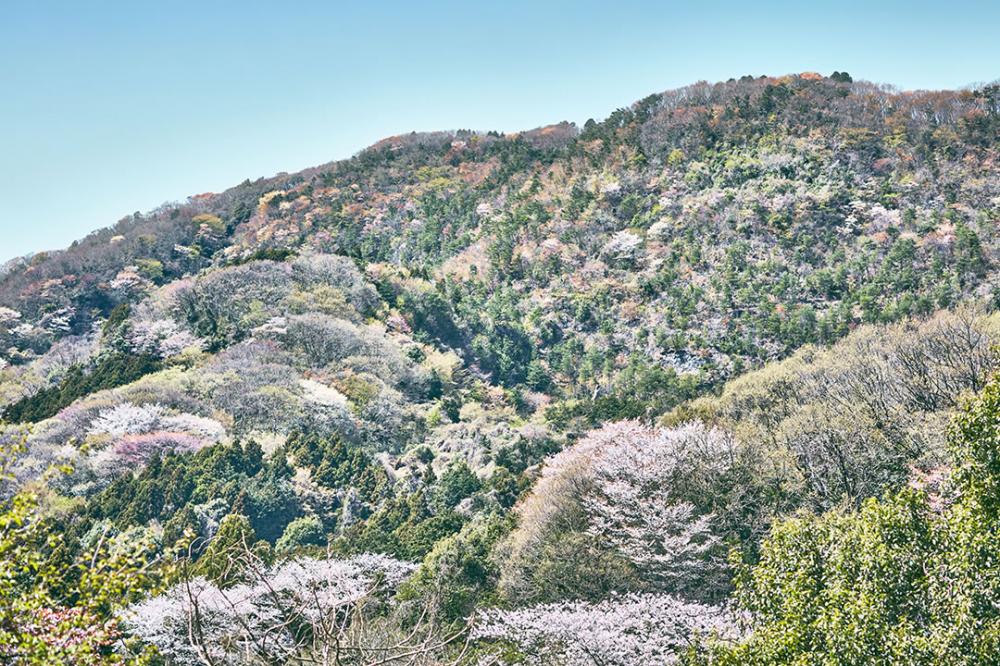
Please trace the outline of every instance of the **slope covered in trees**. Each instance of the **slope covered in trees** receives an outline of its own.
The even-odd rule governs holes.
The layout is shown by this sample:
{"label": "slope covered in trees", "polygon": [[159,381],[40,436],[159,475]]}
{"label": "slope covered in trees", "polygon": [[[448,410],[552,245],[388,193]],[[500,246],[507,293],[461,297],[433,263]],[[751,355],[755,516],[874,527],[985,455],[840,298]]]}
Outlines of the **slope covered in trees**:
{"label": "slope covered in trees", "polygon": [[0,276],[0,556],[0,657],[24,663],[521,663],[840,663],[986,663],[996,620],[989,596],[990,483],[1000,304],[1000,94],[996,85],[955,92],[899,92],[840,74],[749,77],[655,94],[581,129],[566,123],[511,135],[457,131],[391,137],[346,160],[137,213],[62,250],[10,262]]}

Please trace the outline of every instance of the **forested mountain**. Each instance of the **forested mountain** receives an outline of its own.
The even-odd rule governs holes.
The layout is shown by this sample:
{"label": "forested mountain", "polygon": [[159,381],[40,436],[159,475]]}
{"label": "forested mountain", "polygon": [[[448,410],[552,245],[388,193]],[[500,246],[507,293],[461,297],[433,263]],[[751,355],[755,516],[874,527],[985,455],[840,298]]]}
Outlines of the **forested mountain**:
{"label": "forested mountain", "polygon": [[308,664],[992,663],[999,635],[997,346],[1000,330],[1000,85],[942,92],[901,92],[835,72],[700,83],[646,98],[580,128],[567,122],[515,134],[461,131],[392,136],[344,161],[260,180],[127,217],[61,251],[35,254],[0,268],[0,659],[11,663]]}

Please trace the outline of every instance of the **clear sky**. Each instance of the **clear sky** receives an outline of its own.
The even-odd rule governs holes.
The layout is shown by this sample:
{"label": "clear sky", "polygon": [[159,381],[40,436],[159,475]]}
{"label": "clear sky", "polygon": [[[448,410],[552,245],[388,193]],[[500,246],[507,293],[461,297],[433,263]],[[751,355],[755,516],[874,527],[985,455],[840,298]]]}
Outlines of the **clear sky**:
{"label": "clear sky", "polygon": [[350,155],[382,137],[407,131],[462,128],[511,131],[567,120],[598,118],[647,94],[702,80],[717,81],[740,75],[845,70],[853,76],[906,88],[952,88],[1000,78],[1000,2],[960,0],[750,2],[746,0],[686,2],[590,1],[404,2],[193,2],[0,0],[0,261],[29,251],[58,248],[127,214],[201,192],[222,190],[245,179],[296,170]]}

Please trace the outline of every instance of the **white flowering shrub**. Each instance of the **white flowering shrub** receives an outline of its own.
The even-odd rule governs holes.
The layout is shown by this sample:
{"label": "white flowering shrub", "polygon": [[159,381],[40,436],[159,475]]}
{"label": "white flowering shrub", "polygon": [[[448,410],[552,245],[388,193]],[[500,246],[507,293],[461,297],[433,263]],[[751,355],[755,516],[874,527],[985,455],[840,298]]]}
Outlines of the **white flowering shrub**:
{"label": "white flowering shrub", "polygon": [[602,254],[611,259],[622,261],[630,261],[636,258],[640,251],[642,246],[642,238],[635,234],[627,230],[623,230],[614,234],[602,248]]}
{"label": "white flowering shrub", "polygon": [[694,422],[669,429],[652,429],[630,421],[607,426],[589,435],[583,444],[592,454],[591,472],[593,485],[582,497],[589,521],[588,531],[627,557],[643,575],[673,590],[683,589],[693,582],[705,584],[703,577],[722,573],[720,539],[712,532],[712,516],[698,511],[695,505],[681,497],[690,462],[708,463],[720,474],[727,466],[726,456],[736,447],[730,436],[718,429]]}
{"label": "white flowering shrub", "polygon": [[148,290],[152,287],[152,282],[140,274],[138,266],[134,265],[129,265],[121,269],[113,279],[109,281],[108,285],[115,294],[123,300]]}
{"label": "white flowering shrub", "polygon": [[156,429],[165,411],[164,407],[158,404],[138,405],[127,402],[103,410],[91,424],[87,434],[105,434],[115,437],[120,437],[130,434],[146,433]]}
{"label": "white flowering shrub", "polygon": [[645,594],[628,594],[594,603],[584,602],[561,602],[511,610],[482,610],[473,628],[473,638],[480,641],[513,643],[526,663],[534,665],[563,664],[567,666],[586,666],[597,664],[608,666],[644,666],[656,664],[673,664],[700,639],[731,640],[739,636],[733,618],[720,607],[688,602],[669,595]]}
{"label": "white flowering shrub", "polygon": [[[320,656],[328,649],[347,648],[335,644],[335,638],[345,637],[366,603],[374,607],[415,569],[415,565],[381,555],[364,554],[347,559],[295,560],[260,569],[250,582],[223,589],[203,578],[198,577],[182,582],[160,595],[131,607],[123,615],[124,628],[145,643],[155,646],[178,666],[200,664],[286,663],[288,659],[311,652]],[[336,663],[321,660],[317,663]]]}
{"label": "white flowering shrub", "polygon": [[66,306],[46,315],[42,317],[39,323],[41,327],[56,335],[60,335],[68,333],[73,329],[72,323],[77,313],[75,308],[71,306]]}
{"label": "white flowering shrub", "polygon": [[22,317],[21,313],[11,308],[0,306],[0,325],[5,326],[11,326],[15,322],[19,321]]}

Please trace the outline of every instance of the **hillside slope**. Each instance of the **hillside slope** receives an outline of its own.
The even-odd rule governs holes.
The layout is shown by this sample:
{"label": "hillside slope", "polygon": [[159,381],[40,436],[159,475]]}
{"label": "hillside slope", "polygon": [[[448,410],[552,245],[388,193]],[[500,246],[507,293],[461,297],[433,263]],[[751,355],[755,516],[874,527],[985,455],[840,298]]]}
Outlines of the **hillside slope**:
{"label": "hillside slope", "polygon": [[973,92],[893,93],[877,86],[805,75],[703,84],[652,96],[580,130],[565,124],[510,136],[464,132],[401,136],[382,141],[349,160],[252,183],[124,220],[60,253],[35,255],[25,268],[14,266],[0,284],[0,303],[20,313],[19,333],[4,332],[5,362],[23,362],[66,334],[84,335],[119,303],[137,301],[151,288],[206,268],[309,251],[351,256],[417,335],[462,352],[469,363],[506,387],[524,383],[533,360],[533,384],[551,381],[569,396],[613,393],[631,354],[678,371],[703,370],[709,378],[725,377],[753,362],[781,356],[804,342],[834,340],[859,321],[884,321],[948,306],[974,294],[989,300],[997,287],[988,270],[997,257],[997,88]]}
{"label": "hillside slope", "polygon": [[[336,556],[335,571],[394,580],[405,628],[421,603],[434,622],[450,627],[482,608],[541,604],[528,617],[497,615],[482,639],[543,635],[549,618],[624,613],[649,630],[647,617],[676,616],[679,603],[707,624],[656,629],[663,639],[732,626],[719,605],[733,591],[728,547],[753,565],[774,523],[794,511],[854,510],[868,499],[934,480],[958,463],[944,441],[946,426],[967,394],[980,392],[997,366],[992,349],[1000,339],[1000,89],[903,93],[841,75],[807,74],[701,83],[649,97],[581,128],[565,123],[511,135],[462,131],[393,136],[344,161],[253,182],[127,218],[66,248],[8,263],[0,275],[0,499],[31,491],[46,529],[66,544],[36,548],[57,565],[124,541],[187,564],[207,590],[240,584],[256,595],[268,584],[246,576],[300,554]],[[169,628],[133,629],[150,643]],[[237,576],[227,562],[250,562]]]}

